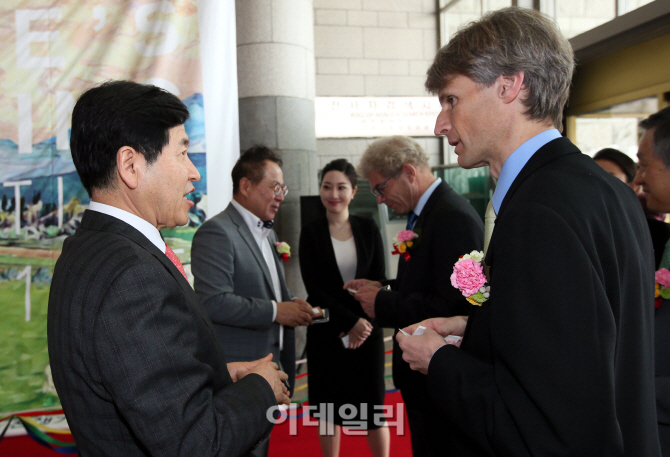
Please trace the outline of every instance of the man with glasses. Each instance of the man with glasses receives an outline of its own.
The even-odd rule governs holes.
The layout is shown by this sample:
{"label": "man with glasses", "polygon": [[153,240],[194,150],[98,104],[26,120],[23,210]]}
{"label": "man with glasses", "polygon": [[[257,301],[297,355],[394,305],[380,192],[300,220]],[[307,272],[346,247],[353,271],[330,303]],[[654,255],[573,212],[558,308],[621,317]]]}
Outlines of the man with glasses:
{"label": "man with glasses", "polygon": [[[371,144],[362,157],[358,167],[359,174],[368,180],[378,203],[383,203],[400,214],[408,214],[407,229],[415,232],[418,236],[408,250],[409,258],[400,254],[397,278],[382,289],[382,283],[365,279],[350,280],[344,287],[358,290],[354,295],[369,316],[376,319],[376,325],[392,328],[403,328],[416,322],[445,314],[451,316],[467,313],[469,305],[461,293],[450,285],[450,277],[454,264],[460,256],[482,248],[484,233],[482,220],[471,205],[444,182],[431,173],[427,156],[419,144],[409,137],[393,136],[379,139]],[[394,340],[393,363],[393,378],[395,386],[400,389],[407,409],[412,441],[413,455],[418,456],[444,455],[443,436],[448,427],[443,417],[437,413],[427,395],[426,376],[412,370],[402,359],[402,352]]]}
{"label": "man with glasses", "polygon": [[[229,361],[255,360],[272,352],[274,361],[279,361],[289,376],[289,386],[294,386],[295,366],[295,349],[294,326],[312,324],[311,306],[303,300],[293,296],[286,286],[283,268],[276,244],[278,240],[272,228],[275,216],[289,189],[283,182],[282,159],[266,146],[254,146],[241,154],[232,171],[233,199],[226,209],[203,224],[195,234],[192,245],[191,258],[195,290],[214,324],[216,333]],[[254,452],[258,455],[267,455],[269,440],[265,440]]]}

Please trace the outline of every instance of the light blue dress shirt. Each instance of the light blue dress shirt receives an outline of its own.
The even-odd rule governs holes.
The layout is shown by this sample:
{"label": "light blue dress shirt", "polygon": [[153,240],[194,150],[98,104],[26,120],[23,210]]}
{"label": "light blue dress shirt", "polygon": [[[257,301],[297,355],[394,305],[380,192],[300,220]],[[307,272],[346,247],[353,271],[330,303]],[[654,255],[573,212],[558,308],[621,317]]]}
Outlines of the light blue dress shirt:
{"label": "light blue dress shirt", "polygon": [[425,205],[432,194],[442,181],[442,178],[437,178],[429,187],[420,198],[416,206],[412,211],[418,216],[419,216]]}
{"label": "light blue dress shirt", "polygon": [[496,214],[498,214],[502,203],[510,187],[520,172],[532,156],[542,147],[551,141],[561,137],[560,132],[556,129],[550,129],[539,134],[523,143],[518,149],[513,152],[505,162],[501,171],[492,200],[492,204]]}

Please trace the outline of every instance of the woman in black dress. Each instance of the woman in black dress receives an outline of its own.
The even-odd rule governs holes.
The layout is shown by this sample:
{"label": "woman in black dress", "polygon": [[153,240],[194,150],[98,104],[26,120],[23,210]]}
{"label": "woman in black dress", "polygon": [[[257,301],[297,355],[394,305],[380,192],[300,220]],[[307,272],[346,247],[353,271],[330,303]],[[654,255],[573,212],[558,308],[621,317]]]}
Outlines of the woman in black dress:
{"label": "woman in black dress", "polygon": [[320,194],[322,203],[326,208],[326,216],[302,227],[300,241],[300,263],[302,275],[308,294],[308,301],[311,305],[329,309],[331,321],[309,326],[307,335],[308,379],[309,403],[318,407],[317,417],[330,423],[319,425],[321,446],[324,457],[336,457],[339,453],[341,426],[366,429],[368,443],[374,457],[387,457],[389,453],[389,431],[383,419],[384,389],[384,350],[382,329],[373,326],[359,304],[342,286],[350,279],[367,278],[380,281],[384,279],[384,262],[383,247],[379,230],[371,219],[350,216],[348,206],[356,192],[356,174],[353,166],[343,158],[327,163],[322,172]]}

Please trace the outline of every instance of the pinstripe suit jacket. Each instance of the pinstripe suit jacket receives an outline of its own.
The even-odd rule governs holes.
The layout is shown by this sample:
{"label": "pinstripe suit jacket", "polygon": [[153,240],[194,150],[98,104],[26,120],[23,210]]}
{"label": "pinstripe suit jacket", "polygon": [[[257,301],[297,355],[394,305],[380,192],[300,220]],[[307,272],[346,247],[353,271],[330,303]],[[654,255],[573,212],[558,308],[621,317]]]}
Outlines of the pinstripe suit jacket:
{"label": "pinstripe suit jacket", "polygon": [[86,211],[76,234],[67,239],[55,268],[49,301],[48,322],[48,347],[55,385],[81,455],[109,456],[178,455],[241,455],[269,433],[272,427],[266,416],[267,409],[276,403],[272,390],[262,377],[253,373],[233,384],[228,372],[222,348],[217,342],[211,322],[188,283],[167,257],[137,230],[116,218],[92,211]]}
{"label": "pinstripe suit jacket", "polygon": [[191,254],[191,264],[195,290],[215,326],[215,330],[229,360],[236,361],[257,359],[271,352],[275,361],[280,360],[289,377],[290,385],[294,386],[295,360],[295,340],[293,327],[284,327],[283,351],[279,351],[279,324],[272,321],[273,309],[271,301],[290,301],[293,296],[286,286],[283,267],[275,249],[276,235],[272,230],[265,241],[271,244],[283,297],[275,297],[269,270],[256,241],[243,218],[233,205],[229,204],[226,209],[203,224],[194,235]]}

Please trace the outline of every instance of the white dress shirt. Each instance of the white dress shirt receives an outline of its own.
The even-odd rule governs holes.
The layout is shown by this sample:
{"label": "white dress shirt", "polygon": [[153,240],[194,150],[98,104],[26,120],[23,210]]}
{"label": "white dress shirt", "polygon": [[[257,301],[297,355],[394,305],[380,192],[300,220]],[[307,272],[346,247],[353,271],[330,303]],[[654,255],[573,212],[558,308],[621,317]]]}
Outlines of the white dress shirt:
{"label": "white dress shirt", "polygon": [[130,225],[141,233],[164,254],[166,253],[166,245],[161,236],[157,228],[142,218],[129,212],[116,207],[101,203],[92,200],[88,208],[90,210],[105,214],[118,219]]}
{"label": "white dress shirt", "polygon": [[[275,296],[278,301],[282,301],[282,296],[281,287],[274,255],[272,251],[273,248],[268,241],[267,237],[272,230],[263,226],[263,221],[240,204],[234,198],[231,202],[243,218],[258,245],[261,251],[272,280],[273,289]],[[277,314],[277,301],[271,300],[273,308],[272,322],[275,321]],[[280,333],[279,337],[280,347],[280,352],[283,348],[283,326],[280,325]]]}

